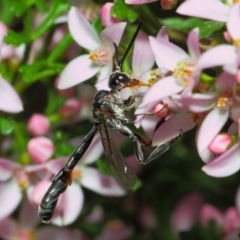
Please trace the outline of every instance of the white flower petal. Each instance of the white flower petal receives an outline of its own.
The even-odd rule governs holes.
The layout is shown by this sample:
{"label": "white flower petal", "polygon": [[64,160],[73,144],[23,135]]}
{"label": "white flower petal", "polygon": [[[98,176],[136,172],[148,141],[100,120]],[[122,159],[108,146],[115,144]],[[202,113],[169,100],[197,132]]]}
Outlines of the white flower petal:
{"label": "white flower petal", "polygon": [[229,11],[229,7],[218,0],[186,0],[179,6],[176,12],[184,15],[203,18],[219,21],[224,22],[228,21],[227,20],[227,19]]}
{"label": "white flower petal", "polygon": [[183,90],[183,87],[177,84],[175,78],[171,76],[164,78],[155,83],[152,87],[148,90],[143,99],[142,105],[146,105],[152,102],[162,100],[162,99],[177,93]]}
{"label": "white flower petal", "polygon": [[185,132],[190,130],[195,127],[196,124],[191,113],[180,113],[173,115],[160,126],[156,131],[153,136],[152,143],[153,146],[157,146],[166,142],[167,142],[176,137],[181,133],[181,131]]}
{"label": "white flower petal", "polygon": [[72,223],[76,220],[80,213],[82,209],[84,200],[83,190],[79,187],[77,183],[73,182],[68,188],[62,197],[63,197],[63,212],[60,214],[55,214],[52,219],[51,222],[55,224],[55,225],[62,226],[68,225]]}
{"label": "white flower petal", "polygon": [[7,112],[13,113],[17,113],[23,110],[23,106],[22,102],[20,98],[12,86],[5,80],[1,77],[0,78],[0,110]]}
{"label": "white flower petal", "polygon": [[79,11],[76,7],[71,7],[68,17],[68,24],[70,32],[76,42],[81,46],[89,50],[94,50],[100,46],[102,45],[101,41],[97,34],[91,25],[83,15]]}
{"label": "white flower petal", "polygon": [[229,176],[237,172],[240,168],[240,160],[239,162],[240,156],[240,143],[237,143],[230,149],[220,156],[203,167],[202,170],[207,174],[214,177],[224,177]]}
{"label": "white flower petal", "polygon": [[82,186],[83,186],[101,195],[108,196],[122,196],[126,194],[126,192],[123,187],[119,184],[115,178],[111,176],[102,174],[96,169],[88,167],[85,167],[83,172],[83,176],[81,180],[80,181]]}
{"label": "white flower petal", "polygon": [[58,86],[59,89],[64,89],[69,88],[78,84],[90,78],[96,74],[99,71],[100,67],[92,62],[91,60],[90,62],[89,55],[87,54],[78,57],[69,62],[61,74],[59,79]]}
{"label": "white flower petal", "polygon": [[2,219],[6,217],[12,213],[16,208],[19,204],[21,200],[22,194],[19,188],[17,181],[13,178],[12,179],[8,181],[3,183],[2,181],[0,184],[0,198],[1,208],[0,215],[0,219]]}
{"label": "white flower petal", "polygon": [[206,163],[210,161],[213,157],[211,153],[208,149],[209,144],[210,144],[215,136],[219,133],[223,126],[226,122],[229,116],[229,112],[218,108],[216,108],[209,112],[208,114],[205,118],[201,125],[197,134],[196,142],[197,144],[197,149],[200,156],[202,160]]}

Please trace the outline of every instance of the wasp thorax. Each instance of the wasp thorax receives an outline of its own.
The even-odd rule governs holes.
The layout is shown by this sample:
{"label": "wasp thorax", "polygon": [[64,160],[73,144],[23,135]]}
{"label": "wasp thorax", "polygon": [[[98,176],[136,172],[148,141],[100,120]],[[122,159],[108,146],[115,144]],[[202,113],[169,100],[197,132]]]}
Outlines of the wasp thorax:
{"label": "wasp thorax", "polygon": [[109,50],[110,49],[108,49],[104,47],[99,47],[90,54],[89,59],[97,64],[102,66],[104,65],[108,65],[111,60],[112,56]]}
{"label": "wasp thorax", "polygon": [[188,86],[190,81],[193,76],[193,73],[195,69],[195,63],[190,59],[185,59],[187,60],[183,60],[177,63],[177,65],[174,69],[173,72],[173,76],[175,77],[177,84],[178,84],[185,87],[186,86]]}
{"label": "wasp thorax", "polygon": [[120,90],[125,87],[126,87],[128,83],[132,81],[131,77],[126,74],[127,73],[119,72],[118,71],[113,73],[110,76],[108,84],[109,88],[114,89]]}

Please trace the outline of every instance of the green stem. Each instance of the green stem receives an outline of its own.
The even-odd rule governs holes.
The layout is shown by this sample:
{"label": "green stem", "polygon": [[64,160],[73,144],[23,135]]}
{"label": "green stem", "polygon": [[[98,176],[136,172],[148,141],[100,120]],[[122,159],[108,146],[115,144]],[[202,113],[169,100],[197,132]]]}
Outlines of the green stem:
{"label": "green stem", "polygon": [[153,13],[146,4],[142,4],[140,7],[142,14],[142,16],[146,19],[147,19],[150,24],[150,26],[148,27],[154,28],[155,32],[159,30],[161,27],[161,25],[158,18]]}

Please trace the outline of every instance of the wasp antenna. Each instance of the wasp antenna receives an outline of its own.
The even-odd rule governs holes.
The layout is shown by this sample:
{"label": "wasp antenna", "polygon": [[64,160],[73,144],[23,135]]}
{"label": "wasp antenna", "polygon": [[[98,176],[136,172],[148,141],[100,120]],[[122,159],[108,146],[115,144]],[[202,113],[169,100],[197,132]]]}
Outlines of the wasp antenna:
{"label": "wasp antenna", "polygon": [[134,42],[136,38],[138,33],[140,30],[142,23],[143,22],[140,22],[130,42],[121,61],[119,64],[120,69],[122,72],[122,66],[124,61],[126,57],[129,52],[130,49]]}
{"label": "wasp antenna", "polygon": [[118,61],[118,48],[115,42],[113,44],[115,49],[114,66],[115,64],[114,70],[116,70],[120,71],[120,69]]}

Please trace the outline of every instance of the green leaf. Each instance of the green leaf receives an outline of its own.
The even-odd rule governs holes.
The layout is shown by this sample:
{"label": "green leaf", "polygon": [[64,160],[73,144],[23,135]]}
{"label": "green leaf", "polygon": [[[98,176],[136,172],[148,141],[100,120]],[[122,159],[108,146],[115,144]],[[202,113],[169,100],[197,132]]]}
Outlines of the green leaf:
{"label": "green leaf", "polygon": [[195,18],[191,18],[185,19],[187,18],[180,18],[176,17],[174,18],[168,18],[161,21],[163,24],[174,29],[182,31],[186,33],[187,33],[191,30],[197,27],[200,29],[200,38],[207,38],[211,36],[211,35],[225,26],[225,24],[220,22],[208,20],[201,19]]}
{"label": "green leaf", "polygon": [[131,22],[133,22],[137,20],[138,16],[137,12],[135,11],[128,5],[122,0],[114,0],[114,5],[111,9],[111,15],[116,18],[122,20],[127,20]]}
{"label": "green leaf", "polygon": [[11,1],[11,10],[15,15],[16,17],[20,17],[27,11],[29,7],[33,5],[36,1],[37,0],[13,0],[15,1]]}
{"label": "green leaf", "polygon": [[57,17],[69,10],[70,6],[70,4],[63,0],[54,0],[50,10],[48,14],[44,20],[39,26],[33,34],[32,37],[33,41],[34,40],[38,38],[43,34],[53,25],[54,25],[54,21],[55,21]]}
{"label": "green leaf", "polygon": [[58,43],[49,56],[47,61],[49,62],[53,62],[59,58],[65,50],[72,42],[73,41],[72,37],[69,32],[61,39],[60,43],[59,41]]}
{"label": "green leaf", "polygon": [[102,32],[103,28],[101,21],[100,16],[96,16],[93,21],[92,24],[92,25],[98,34],[100,34]]}
{"label": "green leaf", "polygon": [[4,39],[4,42],[8,44],[11,44],[15,46],[18,46],[23,43],[27,43],[31,42],[31,39],[29,35],[20,33],[16,33],[16,32],[12,30],[8,30],[8,34],[7,35]]}
{"label": "green leaf", "polygon": [[48,63],[45,61],[38,61],[36,62],[35,62],[31,65],[24,65],[18,70],[22,73],[23,81],[26,83],[31,83],[51,76],[58,75],[63,69],[65,65],[64,64],[52,63]]}
{"label": "green leaf", "polygon": [[8,135],[13,131],[15,127],[13,121],[7,118],[2,118],[1,116],[0,121],[0,132],[4,135]]}

